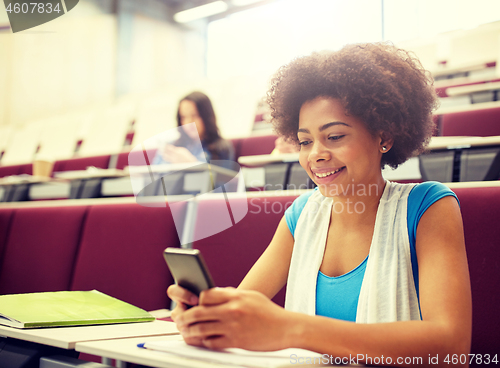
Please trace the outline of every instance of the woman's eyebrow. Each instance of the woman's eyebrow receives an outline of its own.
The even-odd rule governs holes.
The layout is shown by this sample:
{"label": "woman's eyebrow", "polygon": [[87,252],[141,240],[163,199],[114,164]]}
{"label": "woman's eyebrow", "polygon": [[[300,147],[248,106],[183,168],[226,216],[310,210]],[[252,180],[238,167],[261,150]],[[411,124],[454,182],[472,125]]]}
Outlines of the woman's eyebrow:
{"label": "woman's eyebrow", "polygon": [[[327,123],[319,127],[319,131],[321,132],[333,126],[338,125],[343,125],[349,127],[350,127],[350,125],[346,123],[342,122],[329,122],[331,123]],[[297,132],[309,133],[311,132],[307,129],[303,128],[299,128]]]}

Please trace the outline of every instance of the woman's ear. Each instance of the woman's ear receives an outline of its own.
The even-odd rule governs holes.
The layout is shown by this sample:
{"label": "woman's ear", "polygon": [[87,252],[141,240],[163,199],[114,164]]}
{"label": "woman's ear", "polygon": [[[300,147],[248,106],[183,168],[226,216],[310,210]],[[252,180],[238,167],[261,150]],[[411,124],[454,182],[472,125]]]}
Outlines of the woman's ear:
{"label": "woman's ear", "polygon": [[379,135],[379,145],[379,149],[381,153],[386,153],[392,148],[394,141],[393,139],[388,133],[384,132],[380,132]]}

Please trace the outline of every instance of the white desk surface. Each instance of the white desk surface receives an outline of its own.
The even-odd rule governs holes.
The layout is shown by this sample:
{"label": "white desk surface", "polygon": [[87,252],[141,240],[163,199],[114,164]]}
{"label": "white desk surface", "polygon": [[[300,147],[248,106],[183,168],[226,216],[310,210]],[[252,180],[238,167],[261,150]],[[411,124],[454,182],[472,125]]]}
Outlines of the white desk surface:
{"label": "white desk surface", "polygon": [[220,367],[220,365],[176,356],[158,351],[150,350],[137,347],[137,344],[148,341],[165,340],[179,340],[183,338],[179,335],[172,335],[168,336],[140,337],[121,339],[97,341],[85,342],[76,343],[75,350],[79,352],[94,355],[126,362],[161,368],[183,367],[184,368],[209,368]]}
{"label": "white desk surface", "polygon": [[79,179],[104,178],[109,177],[122,177],[127,175],[123,170],[113,169],[97,169],[93,170],[81,170],[57,172],[54,173],[54,178],[26,175],[19,175],[0,178],[0,185],[20,184],[27,183],[36,184],[40,183],[67,182],[70,180]]}
{"label": "white desk surface", "polygon": [[442,79],[434,82],[434,88],[444,88],[455,87],[461,85],[467,85],[484,82],[489,82],[493,80],[498,78],[498,76],[494,75],[486,78],[482,77],[470,77],[472,76],[454,78],[450,79]]}
{"label": "white desk surface", "polygon": [[[183,357],[159,351],[145,349],[137,347],[137,344],[148,341],[169,340],[180,340],[183,338],[179,335],[171,335],[169,336],[159,336],[147,338],[134,338],[87,342],[77,343],[75,349],[80,352],[131,363],[141,364],[161,368],[202,368],[231,367],[241,367],[241,365],[236,366],[211,362]],[[311,366],[311,365],[292,364],[281,367],[300,367]],[[337,367],[335,364],[330,366]]]}
{"label": "white desk surface", "polygon": [[238,162],[243,165],[248,166],[261,166],[272,163],[289,162],[298,162],[299,158],[299,153],[287,153],[285,154],[274,154],[246,156],[239,157]]}
{"label": "white desk surface", "polygon": [[463,112],[470,111],[475,111],[485,109],[495,108],[500,107],[500,101],[489,101],[491,102],[486,102],[470,104],[461,105],[438,108],[435,112],[435,115],[443,115],[453,113]]}
{"label": "white desk surface", "polygon": [[490,82],[486,83],[482,83],[470,85],[453,87],[446,88],[446,94],[449,96],[454,96],[465,95],[470,94],[476,92],[480,92],[493,90],[500,89],[500,82]]}
{"label": "white desk surface", "polygon": [[431,70],[430,71],[433,77],[456,74],[460,73],[473,71],[477,70],[486,69],[486,64],[495,60],[487,61],[483,63],[478,63],[468,64],[449,66],[447,67],[445,66]]}
{"label": "white desk surface", "polygon": [[114,169],[104,169],[92,168],[94,169],[81,170],[67,171],[55,172],[53,177],[60,179],[72,180],[77,179],[105,178],[106,177],[122,177],[128,175],[124,170]]}
{"label": "white desk surface", "polygon": [[132,337],[142,337],[144,339],[153,336],[175,334],[179,334],[174,322],[156,320],[152,322],[101,325],[89,326],[67,327],[31,329],[18,329],[0,325],[0,336],[8,337],[66,349],[74,349],[77,343],[90,341],[116,339]]}
{"label": "white desk surface", "polygon": [[476,147],[491,145],[500,145],[500,136],[478,137],[465,136],[463,137],[447,136],[449,137],[432,137],[430,142],[426,150],[449,149],[465,148]]}
{"label": "white desk surface", "polygon": [[25,184],[30,183],[42,183],[49,182],[53,179],[46,177],[35,176],[27,175],[16,175],[14,176],[9,176],[0,178],[0,185]]}
{"label": "white desk surface", "polygon": [[210,170],[220,174],[230,176],[232,177],[239,173],[237,172],[223,167],[212,164],[212,165],[202,162],[194,162],[190,163],[165,164],[157,165],[150,165],[132,166],[128,166],[124,168],[124,172],[128,175],[132,176],[141,175],[152,173],[164,173],[182,171],[188,172],[205,171]]}

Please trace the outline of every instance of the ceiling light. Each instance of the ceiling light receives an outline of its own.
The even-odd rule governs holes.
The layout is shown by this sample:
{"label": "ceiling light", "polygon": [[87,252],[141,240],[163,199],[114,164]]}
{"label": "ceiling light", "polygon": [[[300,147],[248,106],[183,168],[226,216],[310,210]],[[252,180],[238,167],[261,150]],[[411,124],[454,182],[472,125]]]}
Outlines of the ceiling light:
{"label": "ceiling light", "polygon": [[174,15],[174,20],[179,23],[186,23],[195,20],[207,17],[224,12],[228,9],[226,2],[222,1],[217,1],[200,6],[183,11],[179,12]]}

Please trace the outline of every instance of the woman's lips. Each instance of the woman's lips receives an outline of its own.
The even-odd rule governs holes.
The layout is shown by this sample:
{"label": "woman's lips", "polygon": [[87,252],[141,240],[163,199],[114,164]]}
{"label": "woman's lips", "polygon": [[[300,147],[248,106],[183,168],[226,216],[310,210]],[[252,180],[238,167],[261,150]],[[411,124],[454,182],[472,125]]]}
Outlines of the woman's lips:
{"label": "woman's lips", "polygon": [[335,179],[345,168],[345,166],[332,171],[314,172],[313,172],[315,179],[316,184],[321,184],[329,182]]}

